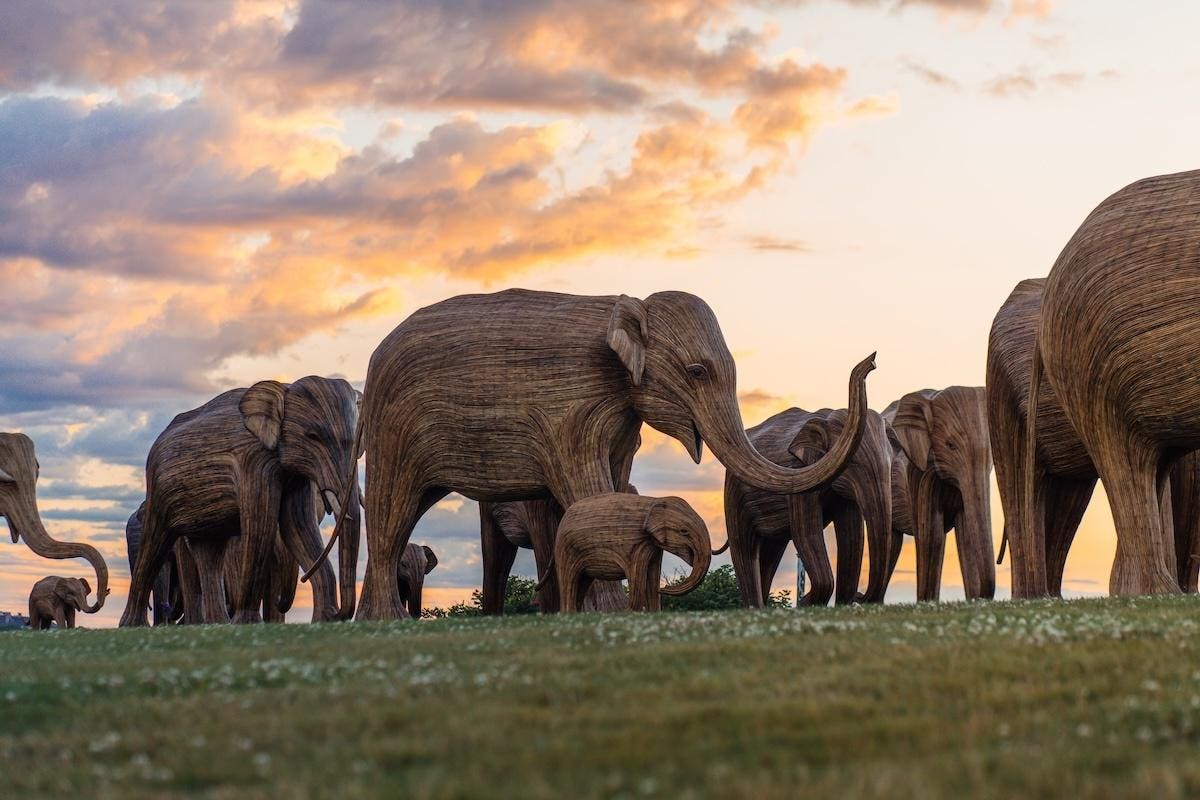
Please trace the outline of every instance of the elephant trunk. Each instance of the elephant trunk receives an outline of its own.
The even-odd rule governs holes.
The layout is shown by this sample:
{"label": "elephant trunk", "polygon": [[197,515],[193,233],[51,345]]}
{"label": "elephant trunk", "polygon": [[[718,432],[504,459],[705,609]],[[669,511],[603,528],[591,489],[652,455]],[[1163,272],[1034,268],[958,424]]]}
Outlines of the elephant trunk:
{"label": "elephant trunk", "polygon": [[860,502],[866,526],[869,564],[868,583],[862,602],[870,603],[882,603],[889,584],[891,575],[892,525],[892,496],[890,483],[886,480],[879,480],[865,495]]}
{"label": "elephant trunk", "polygon": [[964,578],[964,589],[967,599],[993,599],[995,591],[995,558],[992,541],[990,517],[990,493],[985,470],[980,470],[983,474],[974,478],[968,486],[963,487],[963,507],[955,521],[955,537]]}
{"label": "elephant trunk", "polygon": [[679,553],[672,549],[673,553],[687,561],[691,567],[691,572],[683,581],[662,588],[661,593],[674,596],[686,594],[697,588],[707,575],[711,561],[711,544],[702,531],[694,529],[687,550],[681,549]]}
{"label": "elephant trunk", "polygon": [[873,354],[855,366],[850,377],[848,415],[843,432],[825,455],[812,464],[795,469],[780,466],[761,455],[746,436],[743,422],[735,400],[731,399],[714,410],[698,416],[697,423],[701,436],[724,466],[742,481],[762,490],[782,494],[795,494],[813,491],[826,485],[837,477],[849,463],[863,436],[867,417],[866,375],[876,367]]}
{"label": "elephant trunk", "polygon": [[339,517],[338,527],[346,527],[339,535],[336,529],[334,535],[339,537],[339,588],[340,592],[339,615],[340,620],[348,620],[353,618],[356,602],[357,565],[361,536],[361,518],[362,512],[358,482],[355,475],[347,502],[343,507],[343,512]]}
{"label": "elephant trunk", "polygon": [[418,581],[410,587],[410,592],[408,598],[409,615],[416,620],[421,618],[423,582]]}
{"label": "elephant trunk", "polygon": [[96,599],[95,603],[81,608],[87,613],[95,613],[103,607],[108,591],[108,570],[105,562],[98,551],[91,545],[58,541],[49,535],[35,509],[30,518],[9,516],[9,523],[16,537],[23,538],[32,551],[40,557],[52,559],[84,558],[92,565],[97,577]]}

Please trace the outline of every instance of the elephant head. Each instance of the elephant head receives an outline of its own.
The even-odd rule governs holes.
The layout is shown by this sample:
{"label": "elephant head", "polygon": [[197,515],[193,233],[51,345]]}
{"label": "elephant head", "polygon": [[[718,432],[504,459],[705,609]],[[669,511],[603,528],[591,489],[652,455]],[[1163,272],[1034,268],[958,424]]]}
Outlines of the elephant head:
{"label": "elephant head", "polygon": [[812,491],[830,482],[846,466],[863,433],[867,408],[865,377],[874,367],[874,354],[856,366],[851,374],[849,413],[843,433],[818,462],[795,470],[780,466],[761,455],[748,440],[737,401],[735,365],[712,310],[699,298],[683,292],[660,292],[643,300],[622,296],[614,303],[606,339],[631,377],[633,406],[641,419],[654,428],[680,441],[697,464],[701,457],[703,442],[707,442],[721,464],[743,481],[762,490],[788,494]]}
{"label": "elephant head", "polygon": [[343,380],[308,376],[288,385],[273,381],[260,381],[246,391],[239,404],[245,427],[257,437],[262,446],[276,454],[283,469],[305,477],[313,483],[324,502],[326,511],[336,516],[339,530],[344,523],[352,533],[339,537],[339,581],[341,592],[339,615],[344,619],[352,617],[355,604],[355,572],[358,556],[361,504],[357,475],[358,447],[355,432],[362,395]]}
{"label": "elephant head", "polygon": [[401,598],[412,618],[420,618],[422,607],[423,579],[438,565],[438,560],[433,550],[427,546],[409,543],[401,559],[398,570],[398,581]]}
{"label": "elephant head", "polygon": [[50,537],[42,522],[37,504],[35,485],[40,471],[33,443],[27,436],[17,433],[0,433],[0,515],[6,519],[14,543],[23,538],[32,551],[41,557],[54,559],[83,558],[90,562],[97,575],[97,591],[95,604],[81,608],[88,613],[94,613],[102,607],[109,592],[107,566],[99,552],[90,545],[58,541]]}
{"label": "elephant head", "polygon": [[94,613],[94,609],[87,604],[87,597],[91,590],[90,585],[86,579],[72,578],[58,578],[54,586],[54,595],[66,606],[87,613]]}
{"label": "elephant head", "polygon": [[[844,497],[852,498],[861,511],[866,527],[869,552],[869,574],[867,590],[862,597],[863,602],[883,603],[889,579],[892,519],[891,473],[893,458],[893,448],[888,436],[887,424],[877,412],[868,411],[862,440],[843,473],[833,481],[833,490]],[[845,409],[818,412],[805,422],[789,446],[788,451],[802,463],[811,463],[823,456],[843,433],[848,415]]]}
{"label": "elephant head", "polygon": [[986,412],[986,394],[984,388],[954,386],[940,391],[926,390],[907,394],[884,412],[890,418],[890,435],[894,443],[918,470],[933,472],[940,481],[953,487],[961,497],[961,506],[955,519],[956,539],[962,563],[974,565],[974,569],[964,569],[964,588],[968,598],[989,597],[994,593],[995,574],[992,546],[989,479],[992,463]]}
{"label": "elephant head", "polygon": [[702,582],[708,571],[711,560],[711,539],[705,522],[685,501],[677,497],[657,498],[648,510],[643,527],[647,535],[663,550],[678,556],[691,566],[691,572],[684,581],[661,588],[662,593],[673,595],[685,594],[693,590]]}

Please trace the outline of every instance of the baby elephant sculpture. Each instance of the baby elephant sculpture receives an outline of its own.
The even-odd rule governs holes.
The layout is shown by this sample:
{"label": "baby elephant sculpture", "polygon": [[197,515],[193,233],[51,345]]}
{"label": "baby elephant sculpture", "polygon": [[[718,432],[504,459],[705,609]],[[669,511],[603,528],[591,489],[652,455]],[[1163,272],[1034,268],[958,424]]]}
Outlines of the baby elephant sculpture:
{"label": "baby elephant sculpture", "polygon": [[[557,533],[554,559],[560,594],[560,611],[568,613],[580,610],[592,581],[628,579],[630,608],[636,611],[655,611],[660,609],[660,592],[677,596],[692,591],[705,577],[711,561],[711,542],[705,522],[685,501],[677,497],[656,498],[620,493],[606,493],[579,500],[566,511]],[[683,581],[672,586],[660,588],[661,562],[664,549],[678,556],[691,565],[691,574]]]}
{"label": "baby elephant sculpture", "polygon": [[424,579],[438,564],[437,556],[432,549],[427,546],[409,542],[399,564],[398,575],[398,582],[402,603],[412,618],[419,619],[422,611],[422,598]]}
{"label": "baby elephant sculpture", "polygon": [[90,583],[85,579],[48,576],[35,583],[29,597],[29,625],[32,630],[44,630],[50,628],[50,623],[54,621],[60,629],[75,628],[76,612],[94,613],[86,598],[91,591]]}

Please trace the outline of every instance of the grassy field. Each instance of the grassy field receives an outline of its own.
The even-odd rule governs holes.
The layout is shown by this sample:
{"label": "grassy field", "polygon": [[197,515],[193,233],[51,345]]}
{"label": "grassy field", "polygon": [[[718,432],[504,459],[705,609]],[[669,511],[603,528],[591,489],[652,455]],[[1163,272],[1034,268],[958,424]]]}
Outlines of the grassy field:
{"label": "grassy field", "polygon": [[18,632],[0,635],[0,797],[81,796],[339,797],[371,795],[422,797],[788,797],[803,796],[890,797],[1184,797],[1200,792],[1200,597],[746,612],[446,620],[420,623],[184,628],[131,631]]}

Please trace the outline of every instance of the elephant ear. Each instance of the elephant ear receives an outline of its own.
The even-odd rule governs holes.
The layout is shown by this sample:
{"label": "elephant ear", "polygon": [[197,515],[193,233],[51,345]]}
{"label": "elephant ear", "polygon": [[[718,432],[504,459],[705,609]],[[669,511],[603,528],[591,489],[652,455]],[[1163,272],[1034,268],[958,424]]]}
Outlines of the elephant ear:
{"label": "elephant ear", "polygon": [[804,423],[788,447],[788,452],[802,462],[809,463],[817,460],[829,450],[829,433],[826,419],[815,415]]}
{"label": "elephant ear", "polygon": [[430,547],[422,545],[426,560],[424,571],[424,574],[428,575],[438,564],[438,560],[436,555]]}
{"label": "elephant ear", "polygon": [[622,294],[614,305],[607,334],[607,342],[629,372],[634,386],[640,386],[645,364],[645,347],[648,336],[645,304],[640,300]]}
{"label": "elephant ear", "polygon": [[282,427],[286,390],[285,385],[275,381],[268,380],[256,383],[246,391],[239,404],[245,427],[256,436],[267,449],[272,451],[277,448]]}
{"label": "elephant ear", "polygon": [[910,461],[920,470],[927,470],[930,466],[930,434],[932,426],[932,411],[931,402],[935,392],[926,390],[907,394],[898,403],[894,417],[890,420],[889,439],[902,450]]}
{"label": "elephant ear", "polygon": [[666,549],[667,542],[666,535],[669,528],[669,521],[667,511],[667,505],[661,501],[652,503],[648,510],[642,528],[661,549]]}
{"label": "elephant ear", "polygon": [[76,605],[75,589],[68,578],[58,578],[54,585],[54,595],[62,602],[66,605],[72,607]]}

